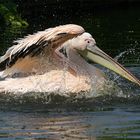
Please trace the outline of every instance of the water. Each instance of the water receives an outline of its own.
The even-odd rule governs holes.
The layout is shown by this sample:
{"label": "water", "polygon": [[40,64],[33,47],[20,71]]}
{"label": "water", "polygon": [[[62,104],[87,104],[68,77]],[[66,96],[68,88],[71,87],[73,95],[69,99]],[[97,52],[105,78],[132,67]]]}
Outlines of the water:
{"label": "water", "polygon": [[56,140],[60,139],[69,140],[73,139],[76,140],[84,139],[103,140],[121,140],[132,139],[130,140],[140,139],[140,114],[139,105],[122,105],[118,106],[112,106],[105,109],[107,110],[94,111],[88,112],[90,111],[80,112],[69,112],[65,111],[59,112],[32,112],[28,110],[19,111],[0,111],[0,138],[4,140],[19,139],[34,139],[39,140],[37,139]]}
{"label": "water", "polygon": [[[140,140],[140,134],[140,87],[123,79],[110,71],[102,68],[104,72],[108,75],[109,79],[115,82],[114,87],[110,89],[108,85],[106,92],[102,92],[97,96],[90,94],[85,94],[82,96],[70,95],[72,96],[63,96],[51,94],[48,96],[44,93],[29,93],[19,96],[12,94],[0,94],[0,139],[5,140],[18,140],[22,139],[47,140],[56,140],[60,139],[69,140],[73,139],[74,140],[88,139],[95,140]],[[60,24],[69,23],[76,23],[84,26],[86,30],[92,33],[98,44],[98,46],[122,63],[133,73],[140,79],[140,40],[139,36],[140,32],[139,28],[140,22],[139,15],[140,11],[139,7],[128,7],[130,8],[102,9],[95,9],[93,13],[89,10],[87,15],[86,11],[75,13],[76,17],[73,14],[68,17],[65,15],[60,15],[55,12],[53,17],[48,21],[45,16],[45,11],[39,18],[40,20],[33,18],[33,14],[26,18],[30,21],[30,26],[27,30],[19,31],[7,29],[4,33],[0,35],[1,39],[0,44],[1,48],[0,50],[2,55],[5,49],[3,46],[7,47],[11,45],[13,40],[26,34],[30,33]],[[47,24],[44,23],[45,20]]]}

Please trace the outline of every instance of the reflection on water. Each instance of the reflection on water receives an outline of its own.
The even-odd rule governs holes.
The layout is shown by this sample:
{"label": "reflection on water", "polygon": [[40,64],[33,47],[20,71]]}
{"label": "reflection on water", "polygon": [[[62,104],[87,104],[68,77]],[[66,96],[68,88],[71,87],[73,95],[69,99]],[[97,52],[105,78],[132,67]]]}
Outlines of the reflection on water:
{"label": "reflection on water", "polygon": [[[136,85],[133,84],[111,72],[105,69],[105,71],[109,78],[115,82],[117,89],[108,90],[106,94],[102,93],[98,97],[92,96],[86,96],[78,97],[74,95],[67,97],[52,94],[48,96],[44,93],[39,93],[37,94],[31,93],[19,96],[15,95],[1,94],[0,97],[0,140],[24,139],[49,140],[56,140],[60,139],[69,140],[79,140],[83,139],[100,140],[139,140],[140,138],[140,88]],[[20,32],[15,30],[5,29],[4,34],[1,30],[0,39],[0,54],[2,54],[4,49],[3,46],[9,47],[12,41],[18,37],[20,37],[29,32],[30,33],[63,23],[76,23],[85,27],[87,31],[93,34],[93,35],[100,47],[112,56],[117,56],[116,58],[123,63],[129,66],[128,69],[140,79],[140,40],[139,36],[140,32],[139,28],[140,26],[139,8],[132,8],[128,9],[115,9],[92,13],[87,14],[85,13],[76,13],[79,17],[70,16],[66,20],[66,15],[59,16],[55,19],[47,21],[47,25],[43,20],[33,20],[30,27],[25,31]],[[134,64],[138,66],[135,67],[129,64]],[[58,20],[59,17],[64,20]]]}
{"label": "reflection on water", "polygon": [[129,138],[130,139],[140,138],[140,111],[138,106],[125,106],[123,107],[116,107],[113,109],[109,111],[91,112],[81,113],[83,112],[74,112],[40,113],[31,113],[25,112],[27,113],[17,112],[0,112],[0,137],[1,139],[10,140],[15,138],[16,139],[34,139],[38,140],[39,139],[48,140],[48,139],[52,140],[52,139],[56,140],[60,139],[69,140],[73,139],[76,140],[84,139],[101,140],[120,140]]}

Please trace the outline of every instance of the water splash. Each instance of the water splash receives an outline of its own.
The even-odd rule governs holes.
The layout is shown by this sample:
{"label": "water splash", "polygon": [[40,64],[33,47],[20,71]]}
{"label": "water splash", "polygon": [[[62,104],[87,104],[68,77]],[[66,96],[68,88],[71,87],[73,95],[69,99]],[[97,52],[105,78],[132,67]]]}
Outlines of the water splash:
{"label": "water splash", "polygon": [[[127,102],[132,103],[139,103],[138,100],[139,98],[140,88],[133,84],[117,76],[117,78],[116,79],[116,74],[111,72],[111,71],[104,69],[103,70],[109,78],[110,80],[107,81],[102,90],[98,91],[94,89],[89,92],[72,93],[68,92],[69,93],[63,93],[58,90],[59,91],[53,92],[27,92],[23,94],[19,94],[19,93],[15,94],[11,93],[1,93],[0,96],[0,109],[3,110],[11,110],[38,111],[50,111],[77,110],[88,110],[86,111],[93,110],[98,110],[106,108],[106,106],[116,103],[123,103],[127,104]],[[136,74],[140,68],[138,67],[134,67],[133,70]],[[42,84],[40,80],[33,86],[39,86],[39,84]],[[62,76],[65,76],[65,70],[63,74]],[[46,87],[44,84],[44,88]],[[43,91],[43,89],[40,90]]]}
{"label": "water splash", "polygon": [[129,45],[131,46],[127,48],[130,48],[118,54],[114,59],[117,61],[121,61],[121,63],[125,64],[134,65],[138,65],[140,62],[140,52],[139,43],[136,41],[132,44]]}
{"label": "water splash", "polygon": [[41,112],[48,111],[57,111],[76,110],[83,111],[102,110],[106,108],[106,106],[109,106],[113,104],[123,103],[127,104],[128,103],[139,103],[138,101],[140,98],[138,93],[140,93],[140,89],[132,84],[132,85],[121,79],[118,79],[115,83],[112,81],[107,81],[104,87],[104,89],[99,92],[92,90],[94,91],[87,92],[73,93],[63,94],[58,91],[59,92],[53,92],[49,93],[43,92],[38,92],[34,93],[32,92],[28,92],[24,94],[2,93],[0,95],[0,110],[6,110],[27,111],[37,111]]}

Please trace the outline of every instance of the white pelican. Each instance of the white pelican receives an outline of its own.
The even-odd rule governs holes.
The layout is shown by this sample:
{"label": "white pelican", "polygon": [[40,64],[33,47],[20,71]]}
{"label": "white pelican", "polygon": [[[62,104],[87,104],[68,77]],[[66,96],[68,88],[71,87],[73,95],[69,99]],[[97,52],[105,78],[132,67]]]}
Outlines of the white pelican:
{"label": "white pelican", "polygon": [[15,41],[16,45],[14,45],[8,49],[6,53],[0,59],[0,69],[1,73],[0,90],[2,92],[19,92],[23,93],[28,92],[53,92],[57,91],[64,92],[73,92],[77,93],[83,91],[88,91],[93,88],[99,89],[103,87],[106,79],[103,73],[97,68],[86,61],[88,59],[95,62],[100,64],[114,71],[129,80],[140,85],[140,81],[120,64],[114,60],[104,52],[97,47],[95,41],[91,35],[84,30],[81,26],[72,24],[63,25],[48,29],[44,31],[41,31],[35,34],[26,36],[25,38]]}

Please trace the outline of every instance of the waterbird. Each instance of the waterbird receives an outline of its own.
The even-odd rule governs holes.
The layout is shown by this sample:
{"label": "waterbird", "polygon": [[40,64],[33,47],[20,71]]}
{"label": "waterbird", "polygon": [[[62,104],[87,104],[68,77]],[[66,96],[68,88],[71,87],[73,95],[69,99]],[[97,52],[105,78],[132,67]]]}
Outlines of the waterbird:
{"label": "waterbird", "polygon": [[86,32],[84,28],[79,25],[72,24],[68,24],[64,25],[60,25],[55,27],[49,28],[43,31],[40,31],[32,35],[25,36],[24,38],[14,41],[14,45],[8,49],[4,55],[0,57],[0,74],[1,78],[0,85],[0,92],[19,92],[23,93],[28,92],[56,92],[54,91],[78,93],[84,91],[88,91],[92,89],[90,88],[102,89],[104,84],[106,80],[106,76],[101,70],[90,63],[89,64],[87,60],[97,63],[115,72],[125,78],[139,85],[140,85],[140,81],[130,72],[120,64],[100,49],[97,46],[95,40],[90,33]]}

